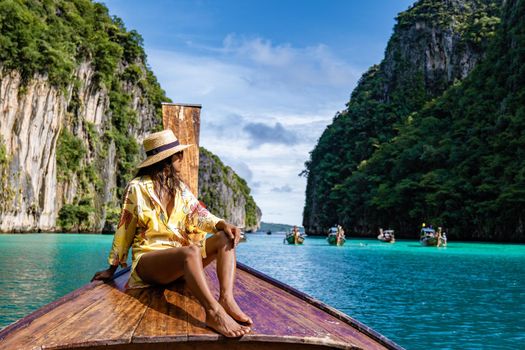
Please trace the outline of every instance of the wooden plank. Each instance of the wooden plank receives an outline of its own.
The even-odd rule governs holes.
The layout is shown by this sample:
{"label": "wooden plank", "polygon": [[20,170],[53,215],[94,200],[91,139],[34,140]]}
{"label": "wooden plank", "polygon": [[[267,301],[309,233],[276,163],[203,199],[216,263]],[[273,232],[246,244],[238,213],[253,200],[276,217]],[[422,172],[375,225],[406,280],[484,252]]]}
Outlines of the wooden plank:
{"label": "wooden plank", "polygon": [[183,341],[187,340],[188,324],[188,315],[185,309],[184,283],[180,282],[171,285],[169,289],[163,290],[163,288],[149,288],[152,295],[152,301],[149,306],[133,335],[133,342],[141,343],[151,341],[159,342],[166,341]]}
{"label": "wooden plank", "polygon": [[330,338],[336,341],[341,341],[336,337],[332,336],[326,329],[320,327],[312,320],[312,316],[308,311],[304,304],[298,302],[294,299],[290,299],[288,295],[280,290],[273,288],[269,285],[258,282],[254,277],[240,271],[238,281],[237,298],[240,305],[242,301],[242,294],[246,295],[245,311],[251,315],[254,321],[254,332],[262,334],[269,334],[282,337],[323,338]]}
{"label": "wooden plank", "polygon": [[[265,350],[269,349],[274,350],[308,350],[337,349],[358,350],[360,349],[345,347],[342,348],[336,345],[327,347],[321,344],[297,343],[286,343],[271,341],[266,342],[256,341],[245,341],[244,339],[236,340],[223,339],[216,341],[205,341],[179,342],[175,344],[170,342],[154,343],[147,343],[127,344],[113,345],[108,348],[115,350],[194,350],[198,349],[215,350]],[[108,346],[92,346],[77,348],[84,350],[107,350]]]}
{"label": "wooden plank", "polygon": [[[71,300],[82,297],[85,297],[86,293],[102,283],[97,281],[89,284],[74,291],[58,299],[51,303],[44,306],[25,317],[10,325],[0,330],[0,341],[5,338],[10,334],[20,329],[26,328],[35,320],[39,318],[53,310],[59,306]],[[79,301],[79,305],[81,305],[83,301]],[[92,300],[93,303],[96,300]]]}
{"label": "wooden plank", "polygon": [[188,186],[194,195],[198,197],[198,180],[199,158],[200,115],[201,105],[162,103],[163,123],[164,129],[171,129],[177,137],[181,144],[192,144],[195,145],[185,150],[181,173],[181,178]]}
{"label": "wooden plank", "polygon": [[[177,348],[190,349],[200,344],[209,348],[254,349],[269,346],[282,349],[303,347],[308,348],[369,349],[402,349],[394,343],[380,343],[347,321],[348,316],[335,311],[331,312],[329,307],[267,276],[252,274],[250,269],[240,263],[235,287],[236,299],[240,306],[254,321],[252,332],[239,339],[228,339],[207,328],[204,323],[205,317],[204,309],[190,293],[183,281],[172,284],[168,288],[158,287],[124,291],[129,271],[121,273],[113,283],[96,285],[62,303],[42,314],[23,327],[13,328],[0,343],[2,349],[17,349],[41,347],[50,348],[74,348],[79,346],[96,349],[109,345],[117,347],[143,349],[170,348],[170,344],[177,342]],[[219,289],[214,262],[204,270],[212,292],[217,298]]]}
{"label": "wooden plank", "polygon": [[[333,335],[326,329],[320,328],[304,311],[302,302],[295,305],[295,311],[288,308],[282,308],[282,300],[288,300],[290,296],[286,292],[276,294],[277,289],[271,285],[258,279],[244,271],[238,270],[234,289],[237,302],[243,311],[250,315],[254,321],[252,332],[242,337],[243,341],[252,341],[257,340],[267,342],[271,341],[292,342],[319,344],[330,344],[344,349],[355,345],[337,335]],[[205,270],[211,291],[217,298],[219,293],[219,285],[215,270],[215,263],[211,263]],[[290,318],[290,314],[298,315],[295,319]]]}
{"label": "wooden plank", "polygon": [[[292,298],[285,292],[276,288],[269,288],[266,286],[258,286],[256,290],[252,290],[261,296],[259,303],[254,311],[259,310],[272,310],[270,317],[265,317],[266,312],[262,311],[261,317],[257,319],[257,324],[256,328],[260,333],[269,334],[280,337],[300,337],[306,339],[310,338],[323,339],[327,342],[343,343],[349,346],[367,349],[383,349],[384,347],[375,342],[367,342],[367,337],[365,337],[358,331],[346,325],[341,324],[341,322],[331,316],[324,314],[329,317],[320,317],[313,306],[300,302],[298,299]],[[349,329],[347,333],[344,337],[336,330],[342,326]],[[242,281],[248,285],[254,282],[247,278]]]}
{"label": "wooden plank", "polygon": [[342,322],[344,329],[353,334],[356,329],[358,332],[357,337],[364,339],[371,340],[380,344],[384,347],[391,349],[403,349],[403,348],[377,332],[356,320],[323,303],[316,299],[266,275],[243,264],[238,263],[238,269],[248,272],[250,275],[259,280],[264,281],[274,286],[279,290],[284,291],[314,307],[313,312],[324,316],[329,315]]}
{"label": "wooden plank", "polygon": [[[37,340],[43,337],[49,332],[56,328],[61,327],[64,320],[69,319],[104,297],[110,287],[99,282],[96,288],[86,289],[82,288],[83,290],[81,294],[70,298],[64,303],[52,303],[34,313],[39,317],[33,318],[33,314],[15,323],[20,326],[3,330],[4,335],[0,343],[1,348],[8,349],[29,348],[38,344]],[[71,296],[67,294],[64,299]]]}
{"label": "wooden plank", "polygon": [[188,287],[186,285],[185,290],[185,303],[186,301],[185,307],[188,314],[188,341],[195,340],[200,340],[204,339],[209,340],[216,340],[223,337],[222,336],[208,328],[205,323],[206,315],[203,307],[198,301],[191,293]]}
{"label": "wooden plank", "polygon": [[[267,341],[273,339],[283,342],[287,341],[294,342],[307,342],[323,344],[338,345],[342,348],[354,347],[369,348],[384,348],[375,341],[367,342],[368,338],[361,333],[311,305],[305,304],[296,298],[290,298],[289,294],[239,269],[235,293],[236,299],[242,309],[254,319],[254,325],[251,333],[243,337],[246,341],[256,339]],[[218,296],[218,281],[216,277],[214,263],[206,269],[207,278],[210,282],[210,286],[215,295]],[[340,324],[354,332],[349,337],[346,333],[344,338],[333,330]],[[317,312],[327,317],[315,317]],[[327,323],[323,327],[319,324],[323,322]],[[347,340],[352,338],[353,342]]]}
{"label": "wooden plank", "polygon": [[133,333],[144,313],[149,302],[151,294],[146,290],[135,290],[124,293],[112,287],[104,296],[95,303],[78,313],[62,322],[61,326],[54,329],[37,340],[38,345],[49,347],[55,347],[60,346],[71,347],[76,345],[121,344],[130,344]]}

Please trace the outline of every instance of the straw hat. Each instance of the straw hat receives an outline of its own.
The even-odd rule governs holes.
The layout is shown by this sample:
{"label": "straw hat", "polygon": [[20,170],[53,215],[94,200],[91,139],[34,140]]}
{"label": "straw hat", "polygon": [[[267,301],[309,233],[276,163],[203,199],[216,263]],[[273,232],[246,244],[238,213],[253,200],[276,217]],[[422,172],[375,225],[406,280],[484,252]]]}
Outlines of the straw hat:
{"label": "straw hat", "polygon": [[184,150],[193,145],[186,145],[180,144],[172,130],[168,129],[148,135],[144,140],[143,144],[147,157],[144,161],[139,164],[137,168],[141,168],[149,166],[166,158],[171,156],[176,153]]}

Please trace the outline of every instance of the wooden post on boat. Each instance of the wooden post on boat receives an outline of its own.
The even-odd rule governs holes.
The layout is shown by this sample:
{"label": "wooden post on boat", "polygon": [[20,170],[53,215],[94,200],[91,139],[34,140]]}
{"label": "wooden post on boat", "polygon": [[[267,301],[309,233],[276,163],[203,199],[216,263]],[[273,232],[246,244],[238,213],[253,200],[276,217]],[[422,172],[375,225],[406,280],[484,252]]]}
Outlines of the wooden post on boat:
{"label": "wooden post on boat", "polygon": [[185,151],[181,174],[182,180],[190,189],[194,195],[198,197],[198,180],[199,158],[199,142],[201,105],[196,104],[162,103],[163,125],[165,129],[171,129],[178,139],[181,144],[193,144],[194,146],[189,148]]}

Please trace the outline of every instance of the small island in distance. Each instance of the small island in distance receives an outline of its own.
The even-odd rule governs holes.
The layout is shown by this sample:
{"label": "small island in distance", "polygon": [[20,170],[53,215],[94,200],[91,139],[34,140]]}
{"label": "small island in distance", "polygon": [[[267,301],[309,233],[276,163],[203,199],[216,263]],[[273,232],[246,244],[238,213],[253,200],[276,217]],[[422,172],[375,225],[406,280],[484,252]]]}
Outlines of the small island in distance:
{"label": "small island in distance", "polygon": [[[289,232],[293,227],[293,225],[284,224],[276,223],[271,223],[261,222],[261,227],[257,230],[260,232],[265,232],[269,231],[274,232]],[[304,228],[302,226],[298,226],[299,230],[304,232]]]}

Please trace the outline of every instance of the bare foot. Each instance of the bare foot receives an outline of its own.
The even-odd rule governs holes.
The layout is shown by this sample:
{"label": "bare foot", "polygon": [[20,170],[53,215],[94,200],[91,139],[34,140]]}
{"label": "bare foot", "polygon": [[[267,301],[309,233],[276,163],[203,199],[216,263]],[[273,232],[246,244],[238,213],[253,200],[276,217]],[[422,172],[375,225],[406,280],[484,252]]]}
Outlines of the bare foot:
{"label": "bare foot", "polygon": [[218,310],[206,310],[206,325],[213,329],[219,333],[227,337],[239,337],[247,333],[251,330],[250,327],[243,326],[238,324],[233,318],[229,316],[223,308],[219,306]]}
{"label": "bare foot", "polygon": [[220,297],[219,302],[224,309],[232,318],[238,322],[249,324],[253,324],[252,319],[243,312],[238,305],[233,297],[230,298]]}

